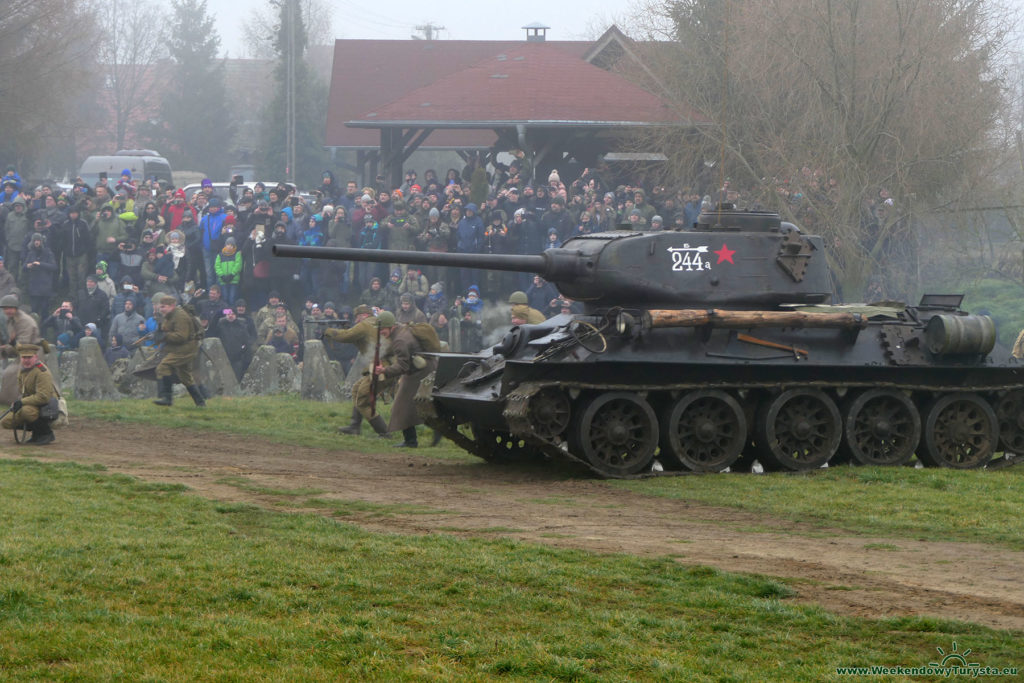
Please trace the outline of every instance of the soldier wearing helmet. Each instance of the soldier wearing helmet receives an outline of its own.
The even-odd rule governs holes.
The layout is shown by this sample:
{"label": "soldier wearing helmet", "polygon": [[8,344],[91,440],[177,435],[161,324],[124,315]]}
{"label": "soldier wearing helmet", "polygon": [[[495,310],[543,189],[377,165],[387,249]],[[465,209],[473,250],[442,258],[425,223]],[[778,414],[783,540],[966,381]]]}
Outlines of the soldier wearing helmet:
{"label": "soldier wearing helmet", "polygon": [[509,298],[508,303],[512,305],[510,312],[511,321],[513,325],[532,324],[539,324],[546,320],[544,314],[528,305],[528,298],[525,292],[521,291],[514,291]]}
{"label": "soldier wearing helmet", "polygon": [[[0,355],[7,358],[12,358],[17,355],[16,348],[17,344],[29,344],[42,345],[45,353],[49,351],[49,344],[42,339],[37,323],[31,316],[20,309],[20,301],[16,295],[8,294],[0,298],[0,307],[3,311],[6,323],[6,331],[0,347]],[[18,365],[12,363],[5,368],[0,379],[0,402],[11,403],[19,397],[17,386]]]}

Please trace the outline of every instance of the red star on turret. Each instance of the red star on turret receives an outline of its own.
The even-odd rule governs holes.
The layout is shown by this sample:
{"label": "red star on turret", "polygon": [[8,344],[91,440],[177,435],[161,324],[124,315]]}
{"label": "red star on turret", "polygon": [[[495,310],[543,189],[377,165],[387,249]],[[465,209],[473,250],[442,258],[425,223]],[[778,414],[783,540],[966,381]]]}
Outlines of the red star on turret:
{"label": "red star on turret", "polygon": [[717,265],[727,261],[731,264],[734,264],[733,257],[735,250],[730,250],[724,242],[721,248],[722,249],[712,252],[719,256],[718,257]]}

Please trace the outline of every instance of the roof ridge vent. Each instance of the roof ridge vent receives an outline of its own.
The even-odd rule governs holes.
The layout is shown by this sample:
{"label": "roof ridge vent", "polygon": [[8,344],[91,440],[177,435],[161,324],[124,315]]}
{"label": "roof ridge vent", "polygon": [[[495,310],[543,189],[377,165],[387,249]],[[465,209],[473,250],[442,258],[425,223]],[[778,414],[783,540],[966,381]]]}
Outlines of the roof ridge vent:
{"label": "roof ridge vent", "polygon": [[521,27],[527,31],[527,42],[545,42],[546,38],[546,32],[550,27],[540,22],[534,22],[523,27]]}

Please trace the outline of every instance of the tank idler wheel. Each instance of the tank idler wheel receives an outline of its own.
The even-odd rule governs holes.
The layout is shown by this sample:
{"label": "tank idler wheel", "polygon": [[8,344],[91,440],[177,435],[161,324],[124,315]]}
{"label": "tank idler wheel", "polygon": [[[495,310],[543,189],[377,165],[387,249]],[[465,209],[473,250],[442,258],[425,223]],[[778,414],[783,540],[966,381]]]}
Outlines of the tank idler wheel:
{"label": "tank idler wheel", "polygon": [[533,457],[538,453],[523,440],[506,432],[484,428],[472,425],[471,429],[474,439],[481,446],[476,454],[488,462],[499,464],[507,464],[524,461]]}
{"label": "tank idler wheel", "polygon": [[580,412],[574,431],[574,444],[582,456],[597,470],[612,476],[619,476],[635,474],[649,468],[658,444],[658,422],[654,410],[646,400],[637,394],[626,392],[606,392],[598,395],[588,401]]}
{"label": "tank idler wheel", "polygon": [[920,439],[921,431],[921,419],[917,409],[911,398],[901,391],[886,389],[872,389],[858,395],[844,408],[844,437],[839,453],[850,456],[854,462],[862,465],[893,466],[905,464],[912,458]]}
{"label": "tank idler wheel", "polygon": [[689,470],[700,472],[719,472],[733,465],[742,453],[747,441],[747,422],[743,409],[735,398],[722,390],[700,390],[687,393],[674,403],[667,406],[661,422],[661,456]]}
{"label": "tank idler wheel", "polygon": [[595,354],[599,354],[604,353],[607,349],[607,340],[598,328],[594,325],[588,322],[580,320],[574,320],[569,326],[569,331],[573,339],[585,349]]}
{"label": "tank idler wheel", "polygon": [[529,398],[528,416],[531,427],[536,435],[542,438],[553,438],[564,432],[569,425],[571,414],[571,408],[569,399],[565,392],[554,388],[546,388]]}
{"label": "tank idler wheel", "polygon": [[947,467],[959,469],[983,468],[992,459],[999,439],[999,423],[995,412],[988,402],[977,394],[964,392],[943,396],[932,402],[927,411],[918,455],[923,465],[933,467]]}
{"label": "tank idler wheel", "polygon": [[755,440],[759,445],[762,464],[765,470],[778,469],[797,471],[819,469],[836,453],[842,436],[842,422],[839,410],[832,399],[822,391],[814,389],[792,389],[783,392],[763,405],[758,417],[755,432]]}
{"label": "tank idler wheel", "polygon": [[1000,447],[1004,452],[1016,455],[1024,455],[1024,390],[1014,390],[1002,394],[996,402],[994,407],[999,423],[999,441]]}

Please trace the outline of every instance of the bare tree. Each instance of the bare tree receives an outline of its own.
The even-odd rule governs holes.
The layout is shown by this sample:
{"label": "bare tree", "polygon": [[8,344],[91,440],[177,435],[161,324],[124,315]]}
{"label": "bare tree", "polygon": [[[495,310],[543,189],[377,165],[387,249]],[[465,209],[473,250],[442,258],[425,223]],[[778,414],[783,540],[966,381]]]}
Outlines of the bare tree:
{"label": "bare tree", "polygon": [[99,60],[105,76],[104,92],[113,111],[116,143],[119,148],[124,146],[130,124],[146,112],[155,111],[158,105],[157,93],[161,82],[155,68],[159,61],[167,56],[168,22],[159,5],[151,0],[141,0],[131,3],[97,3],[101,23],[105,28],[99,50]]}
{"label": "bare tree", "polygon": [[75,0],[8,0],[0,4],[0,117],[5,131],[0,138],[0,158],[23,165],[30,164],[37,156],[43,139],[56,136],[74,113],[73,103],[76,96],[89,86],[88,71],[96,37],[95,24],[88,10]]}
{"label": "bare tree", "polygon": [[[271,1],[270,5],[254,9],[249,18],[242,22],[242,33],[244,37],[244,56],[261,59],[274,59],[276,55],[274,43],[276,39],[276,27],[279,21],[276,7],[279,3]],[[330,5],[322,0],[300,0],[299,7],[307,28],[308,46],[331,45],[335,38],[332,26],[332,13]]]}
{"label": "bare tree", "polygon": [[652,8],[658,21],[643,27],[645,36],[662,42],[641,44],[654,75],[649,85],[675,98],[681,110],[692,105],[713,122],[689,137],[664,132],[659,140],[646,140],[671,154],[674,169],[696,179],[696,170],[715,165],[705,181],[713,195],[727,178],[753,203],[779,209],[828,239],[830,260],[847,295],[859,298],[869,282],[882,280],[905,296],[914,285],[917,255],[911,228],[913,213],[977,201],[980,189],[990,186],[1005,158],[1005,129],[999,125],[1004,103],[1003,68],[1008,32],[1016,25],[1006,10],[987,0],[672,0]]}

